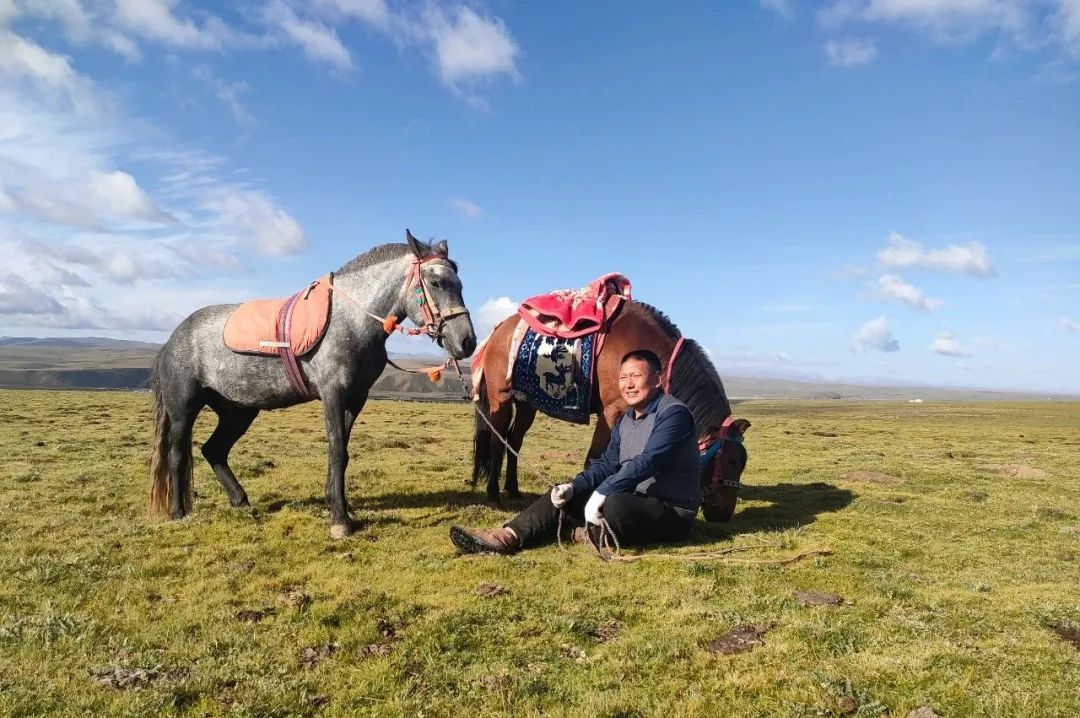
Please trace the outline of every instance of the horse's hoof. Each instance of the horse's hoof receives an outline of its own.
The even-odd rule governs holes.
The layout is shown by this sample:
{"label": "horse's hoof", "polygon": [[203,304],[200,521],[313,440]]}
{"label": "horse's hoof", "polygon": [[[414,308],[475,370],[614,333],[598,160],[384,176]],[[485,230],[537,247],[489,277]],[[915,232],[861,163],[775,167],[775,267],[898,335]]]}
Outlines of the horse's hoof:
{"label": "horse's hoof", "polygon": [[230,500],[231,506],[235,508],[246,508],[250,506],[249,499],[245,496],[237,500]]}
{"label": "horse's hoof", "polygon": [[333,540],[340,540],[345,538],[353,533],[353,525],[346,523],[342,524],[333,524],[330,529],[330,535]]}
{"label": "horse's hoof", "polygon": [[517,489],[507,489],[507,494],[508,498],[513,499],[519,499],[522,497],[522,493]]}

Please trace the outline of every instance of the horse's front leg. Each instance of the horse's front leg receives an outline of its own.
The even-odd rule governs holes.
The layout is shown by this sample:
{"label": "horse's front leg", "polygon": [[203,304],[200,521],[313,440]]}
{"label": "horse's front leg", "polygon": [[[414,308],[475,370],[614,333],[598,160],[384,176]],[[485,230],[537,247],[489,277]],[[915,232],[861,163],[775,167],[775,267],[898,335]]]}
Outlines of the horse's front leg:
{"label": "horse's front leg", "polygon": [[348,443],[354,421],[359,411],[351,411],[344,406],[343,397],[325,397],[323,402],[328,441],[328,470],[325,490],[330,513],[330,534],[332,539],[343,539],[354,531],[355,525],[348,512],[348,506],[345,495],[345,474],[349,459]]}

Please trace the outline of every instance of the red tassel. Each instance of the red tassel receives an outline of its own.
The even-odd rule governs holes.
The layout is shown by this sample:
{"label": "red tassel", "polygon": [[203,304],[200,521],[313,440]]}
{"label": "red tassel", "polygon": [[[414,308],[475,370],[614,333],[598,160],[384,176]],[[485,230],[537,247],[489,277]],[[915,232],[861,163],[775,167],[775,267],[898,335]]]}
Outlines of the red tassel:
{"label": "red tassel", "polygon": [[428,377],[433,383],[437,383],[441,381],[442,375],[441,369],[432,369],[427,372]]}
{"label": "red tassel", "polygon": [[397,326],[397,317],[392,315],[383,320],[383,328],[386,334],[392,334],[395,330]]}

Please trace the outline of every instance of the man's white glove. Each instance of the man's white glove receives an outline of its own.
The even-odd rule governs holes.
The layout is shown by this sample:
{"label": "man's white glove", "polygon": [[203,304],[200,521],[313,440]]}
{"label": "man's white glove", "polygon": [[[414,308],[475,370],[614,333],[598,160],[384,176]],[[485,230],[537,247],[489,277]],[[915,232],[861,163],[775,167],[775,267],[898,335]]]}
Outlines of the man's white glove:
{"label": "man's white glove", "polygon": [[550,496],[552,504],[557,508],[562,508],[572,497],[574,493],[574,489],[572,484],[566,483],[554,487],[551,491]]}
{"label": "man's white glove", "polygon": [[589,498],[584,509],[584,516],[587,523],[599,525],[601,517],[601,509],[606,497],[606,496],[594,491]]}

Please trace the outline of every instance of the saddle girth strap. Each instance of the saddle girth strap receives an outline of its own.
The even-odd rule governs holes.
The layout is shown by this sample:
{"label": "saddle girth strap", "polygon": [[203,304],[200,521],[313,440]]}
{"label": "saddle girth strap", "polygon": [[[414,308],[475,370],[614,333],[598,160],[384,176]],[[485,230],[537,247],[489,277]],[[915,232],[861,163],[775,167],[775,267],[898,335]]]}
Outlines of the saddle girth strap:
{"label": "saddle girth strap", "polygon": [[308,400],[314,398],[306,381],[290,343],[292,316],[295,305],[306,291],[302,290],[291,297],[283,305],[278,315],[277,328],[277,340],[282,343],[278,350],[282,360],[286,375],[294,389],[303,399]]}

